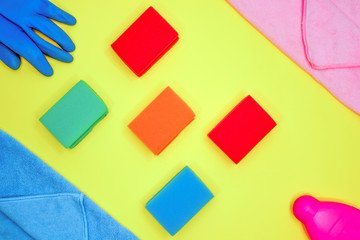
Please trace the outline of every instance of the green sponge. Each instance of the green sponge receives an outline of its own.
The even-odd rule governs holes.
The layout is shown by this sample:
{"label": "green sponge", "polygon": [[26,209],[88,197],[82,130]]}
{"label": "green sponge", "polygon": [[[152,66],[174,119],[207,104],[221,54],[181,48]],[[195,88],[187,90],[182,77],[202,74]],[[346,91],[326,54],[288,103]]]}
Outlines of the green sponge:
{"label": "green sponge", "polygon": [[85,82],[81,80],[73,87],[52,107],[40,118],[40,121],[61,144],[66,148],[74,148],[92,129],[97,123],[107,115],[108,110],[105,104],[102,100]]}

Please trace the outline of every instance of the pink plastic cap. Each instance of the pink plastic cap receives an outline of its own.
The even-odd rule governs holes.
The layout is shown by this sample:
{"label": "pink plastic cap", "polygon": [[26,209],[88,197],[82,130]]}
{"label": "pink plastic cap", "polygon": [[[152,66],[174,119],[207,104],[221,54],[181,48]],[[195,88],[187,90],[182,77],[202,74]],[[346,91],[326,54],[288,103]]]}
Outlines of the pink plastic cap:
{"label": "pink plastic cap", "polygon": [[319,208],[319,201],[313,197],[311,196],[306,195],[300,197],[294,202],[293,209],[294,214],[297,219],[303,223],[305,223],[312,219],[317,212]]}

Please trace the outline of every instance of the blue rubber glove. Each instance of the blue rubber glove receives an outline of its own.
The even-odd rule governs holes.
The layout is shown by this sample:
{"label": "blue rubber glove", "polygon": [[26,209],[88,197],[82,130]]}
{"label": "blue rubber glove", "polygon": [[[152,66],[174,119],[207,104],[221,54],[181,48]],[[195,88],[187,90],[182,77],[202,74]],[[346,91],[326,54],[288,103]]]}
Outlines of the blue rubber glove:
{"label": "blue rubber glove", "polygon": [[16,25],[12,23],[0,15],[0,58],[6,65],[15,70],[19,68],[21,63],[19,55],[23,57],[44,75],[49,76],[53,75],[53,70],[43,54],[33,41]]}
{"label": "blue rubber glove", "polygon": [[[64,62],[70,62],[74,59],[69,52],[75,51],[75,45],[67,34],[50,19],[69,25],[75,25],[76,19],[47,0],[0,0],[0,59],[11,68],[16,69],[20,66],[20,60],[18,55],[22,56],[43,74],[47,76],[51,76],[53,71],[43,54]],[[33,29],[37,30],[56,42],[61,48],[55,46],[45,40],[35,33]]]}

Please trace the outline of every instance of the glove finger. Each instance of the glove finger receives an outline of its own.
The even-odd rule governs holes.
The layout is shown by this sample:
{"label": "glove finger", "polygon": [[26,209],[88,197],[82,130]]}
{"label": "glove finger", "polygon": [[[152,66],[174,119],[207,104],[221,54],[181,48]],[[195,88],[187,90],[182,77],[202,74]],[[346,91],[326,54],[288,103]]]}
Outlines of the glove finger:
{"label": "glove finger", "polygon": [[21,63],[20,57],[15,53],[11,50],[1,43],[0,44],[0,60],[5,63],[8,67],[14,70],[16,70],[20,67]]}
{"label": "glove finger", "polygon": [[75,46],[73,42],[69,36],[58,26],[52,21],[49,19],[43,16],[39,16],[35,18],[33,23],[32,24],[33,28],[34,28],[42,33],[54,41],[61,47],[66,51],[71,52],[75,50]]}
{"label": "glove finger", "polygon": [[5,19],[0,15],[0,20],[1,24],[0,25],[5,28],[11,33],[11,38],[2,38],[2,43],[14,52],[23,57],[41,73],[46,76],[50,76],[53,74],[53,70],[44,55],[31,39],[16,25],[10,22]]}
{"label": "glove finger", "polygon": [[39,13],[44,16],[52,19],[59,22],[69,25],[75,25],[76,23],[76,19],[71,15],[58,7],[49,1],[48,0],[44,0],[43,3],[43,7],[41,8],[40,9]]}
{"label": "glove finger", "polygon": [[42,52],[48,56],[60,61],[68,63],[73,61],[73,59],[72,55],[65,51],[57,47],[46,41],[37,34],[31,29],[29,28],[30,29],[25,29],[26,34],[32,39]]}

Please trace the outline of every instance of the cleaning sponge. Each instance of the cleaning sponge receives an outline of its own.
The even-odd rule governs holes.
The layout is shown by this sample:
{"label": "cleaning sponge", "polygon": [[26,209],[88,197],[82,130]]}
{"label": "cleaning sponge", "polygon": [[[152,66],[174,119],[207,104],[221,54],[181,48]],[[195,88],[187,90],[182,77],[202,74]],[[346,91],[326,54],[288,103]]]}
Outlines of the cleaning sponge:
{"label": "cleaning sponge", "polygon": [[182,171],[181,171],[167,184],[146,204],[146,208],[161,225],[173,236],[208,203],[214,196],[206,186],[187,165]]}
{"label": "cleaning sponge", "polygon": [[81,80],[72,88],[52,107],[40,118],[40,121],[65,148],[74,148],[92,129],[97,123],[107,115],[108,110],[104,102],[100,98],[85,82]]}
{"label": "cleaning sponge", "polygon": [[151,104],[146,107],[129,125],[129,127],[140,139],[155,155],[159,155],[181,131],[194,119],[195,115],[191,109],[187,105],[170,87],[167,87],[160,95],[153,100]]}
{"label": "cleaning sponge", "polygon": [[276,125],[275,121],[270,116],[251,96],[247,96],[208,134],[210,138],[233,162],[237,164],[255,147],[257,143],[261,141]]}
{"label": "cleaning sponge", "polygon": [[153,7],[149,7],[119,38],[111,45],[113,49],[135,74],[140,77],[174,45],[179,40],[178,33],[173,28]]}

